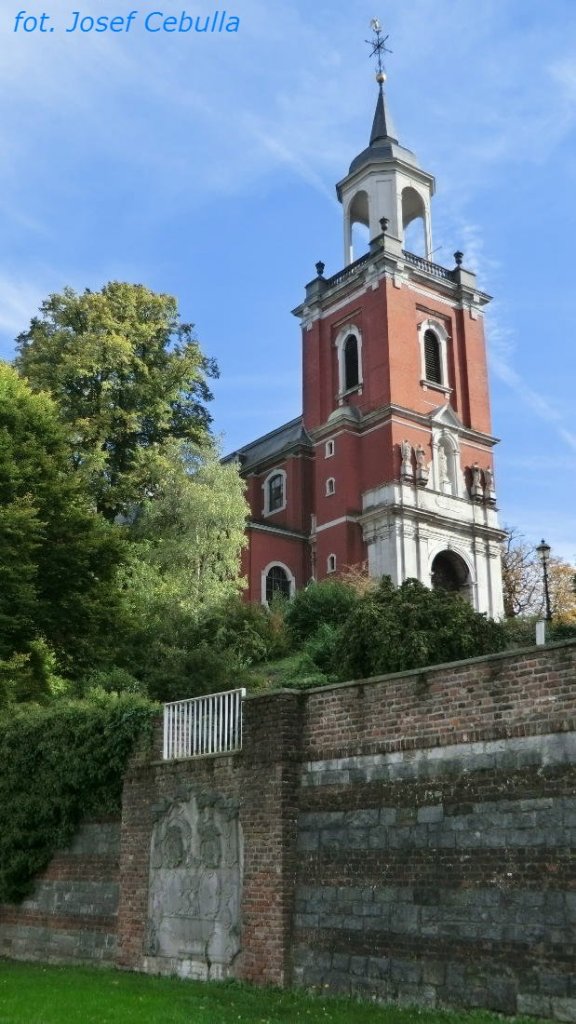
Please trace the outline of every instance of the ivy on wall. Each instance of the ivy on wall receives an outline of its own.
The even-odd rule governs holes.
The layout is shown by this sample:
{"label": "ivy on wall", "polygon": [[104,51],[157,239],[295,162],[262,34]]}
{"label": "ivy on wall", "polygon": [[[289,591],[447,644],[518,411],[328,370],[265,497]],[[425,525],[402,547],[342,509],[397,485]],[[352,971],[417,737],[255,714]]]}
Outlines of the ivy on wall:
{"label": "ivy on wall", "polygon": [[103,695],[97,699],[82,701],[58,701],[49,706],[27,705],[0,715],[0,902],[17,902],[30,893],[35,875],[45,869],[56,850],[68,846],[83,818],[119,812],[124,772],[131,754],[149,741],[157,705],[137,695]]}

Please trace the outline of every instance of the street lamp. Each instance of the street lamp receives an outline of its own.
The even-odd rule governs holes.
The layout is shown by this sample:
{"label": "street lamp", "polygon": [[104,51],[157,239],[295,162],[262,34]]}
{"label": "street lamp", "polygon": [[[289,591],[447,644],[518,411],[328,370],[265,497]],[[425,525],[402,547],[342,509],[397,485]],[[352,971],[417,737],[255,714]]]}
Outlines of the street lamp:
{"label": "street lamp", "polygon": [[543,573],[544,588],[546,607],[546,621],[550,622],[552,618],[549,589],[548,570],[548,565],[550,556],[551,548],[543,539],[540,544],[535,548],[542,565]]}

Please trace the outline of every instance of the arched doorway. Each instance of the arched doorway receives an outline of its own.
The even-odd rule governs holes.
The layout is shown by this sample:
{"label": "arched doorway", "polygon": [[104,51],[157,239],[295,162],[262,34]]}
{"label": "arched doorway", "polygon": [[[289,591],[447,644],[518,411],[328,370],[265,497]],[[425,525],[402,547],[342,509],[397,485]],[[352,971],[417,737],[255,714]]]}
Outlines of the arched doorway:
{"label": "arched doorway", "polygon": [[469,569],[465,562],[459,555],[452,551],[445,550],[438,553],[433,560],[431,570],[431,583],[433,589],[439,589],[454,593],[458,593],[472,602],[472,582]]}

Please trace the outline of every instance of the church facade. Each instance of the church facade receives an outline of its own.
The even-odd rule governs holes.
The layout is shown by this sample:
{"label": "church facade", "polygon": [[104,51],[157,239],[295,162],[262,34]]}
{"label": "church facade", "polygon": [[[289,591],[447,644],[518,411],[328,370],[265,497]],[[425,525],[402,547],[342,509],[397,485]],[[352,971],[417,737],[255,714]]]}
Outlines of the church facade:
{"label": "church facade", "polygon": [[[322,263],[317,264],[317,277],[306,286],[304,300],[294,311],[302,330],[303,415],[234,452],[246,481],[250,515],[243,570],[247,580],[246,599],[266,602],[277,592],[290,595],[313,579],[321,580],[352,567],[366,566],[372,576],[390,575],[396,585],[412,576],[427,585],[462,592],[476,609],[498,619],[503,613],[500,548],[492,451],[495,441],[491,429],[483,311],[491,298],[477,287],[475,275],[464,267],[462,254],[457,251],[453,268],[432,263],[431,201],[435,187],[434,177],[422,169],[413,153],[399,143],[387,110],[382,73],[369,146],[353,160],[347,175],[336,186],[344,221],[344,269],[327,278]],[[422,256],[407,251],[404,233],[415,220],[422,226]],[[353,250],[354,225],[369,229],[369,250],[357,259]]]}

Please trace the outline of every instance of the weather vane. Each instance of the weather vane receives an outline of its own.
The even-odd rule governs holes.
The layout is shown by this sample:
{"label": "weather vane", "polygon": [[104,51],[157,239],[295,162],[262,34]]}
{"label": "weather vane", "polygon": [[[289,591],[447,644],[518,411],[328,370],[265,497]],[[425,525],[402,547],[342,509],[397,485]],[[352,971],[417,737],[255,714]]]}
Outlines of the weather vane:
{"label": "weather vane", "polygon": [[367,42],[372,48],[370,58],[376,57],[376,81],[380,84],[386,81],[386,73],[384,69],[383,60],[385,53],[392,53],[392,51],[385,46],[389,36],[382,37],[382,26],[380,20],[375,17],[370,21],[370,26],[374,34],[373,39]]}

